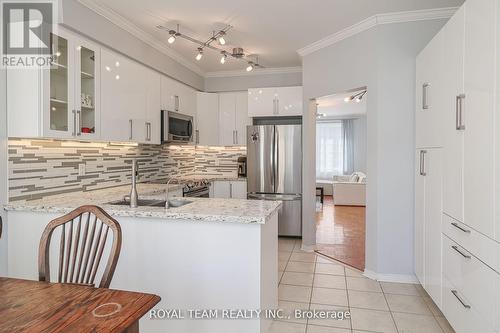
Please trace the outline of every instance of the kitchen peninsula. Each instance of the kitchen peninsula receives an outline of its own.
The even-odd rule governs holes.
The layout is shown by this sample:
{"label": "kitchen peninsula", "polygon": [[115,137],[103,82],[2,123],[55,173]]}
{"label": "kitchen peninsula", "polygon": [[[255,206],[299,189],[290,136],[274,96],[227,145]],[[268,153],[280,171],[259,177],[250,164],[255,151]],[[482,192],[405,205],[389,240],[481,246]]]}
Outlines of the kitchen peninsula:
{"label": "kitchen peninsula", "polygon": [[[163,207],[143,206],[137,208],[108,204],[123,198],[130,189],[130,185],[107,189],[51,196],[31,201],[16,201],[5,206],[8,217],[8,273],[10,277],[30,279],[37,279],[38,244],[43,230],[49,221],[85,204],[93,204],[101,207],[120,222],[123,234],[123,246],[111,286],[113,289],[136,290],[160,295],[162,300],[155,309],[203,310],[208,309],[269,309],[277,307],[278,263],[278,212],[281,202],[236,199],[184,198],[190,202],[180,207],[167,209]],[[265,332],[270,322],[266,320],[159,320],[146,317],[141,320],[141,328],[146,332]],[[165,200],[166,185],[148,184],[138,184],[140,200]],[[53,250],[56,256],[57,244]],[[175,190],[175,185],[169,190]]]}

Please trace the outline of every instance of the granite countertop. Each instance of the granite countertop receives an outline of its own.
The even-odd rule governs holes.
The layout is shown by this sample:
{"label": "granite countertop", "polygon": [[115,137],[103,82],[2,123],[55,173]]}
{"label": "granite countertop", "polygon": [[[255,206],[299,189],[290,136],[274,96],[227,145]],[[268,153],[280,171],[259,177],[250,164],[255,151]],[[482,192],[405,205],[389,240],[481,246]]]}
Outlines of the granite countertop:
{"label": "granite countertop", "polygon": [[[27,211],[47,213],[56,213],[65,214],[82,205],[98,205],[112,216],[125,217],[142,217],[172,220],[193,220],[197,221],[265,224],[278,210],[281,206],[281,202],[277,201],[250,200],[240,199],[198,198],[184,198],[194,202],[180,207],[167,209],[166,208],[145,206],[134,208],[127,206],[110,205],[106,203],[118,200],[129,194],[130,185],[85,192],[77,192],[68,194],[49,196],[42,199],[30,201],[16,201],[3,206],[6,211]],[[156,199],[165,200],[166,184],[138,184],[139,199]],[[170,185],[169,190],[179,189],[180,185]]]}

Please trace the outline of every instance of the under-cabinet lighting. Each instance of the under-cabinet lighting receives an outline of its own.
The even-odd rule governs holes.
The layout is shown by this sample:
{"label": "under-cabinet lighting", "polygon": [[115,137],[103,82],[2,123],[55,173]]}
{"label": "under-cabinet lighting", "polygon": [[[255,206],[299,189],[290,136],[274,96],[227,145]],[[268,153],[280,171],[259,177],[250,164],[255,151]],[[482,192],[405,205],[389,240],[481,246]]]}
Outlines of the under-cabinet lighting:
{"label": "under-cabinet lighting", "polygon": [[108,144],[111,146],[134,146],[134,147],[139,145],[138,143],[134,142],[109,142]]}

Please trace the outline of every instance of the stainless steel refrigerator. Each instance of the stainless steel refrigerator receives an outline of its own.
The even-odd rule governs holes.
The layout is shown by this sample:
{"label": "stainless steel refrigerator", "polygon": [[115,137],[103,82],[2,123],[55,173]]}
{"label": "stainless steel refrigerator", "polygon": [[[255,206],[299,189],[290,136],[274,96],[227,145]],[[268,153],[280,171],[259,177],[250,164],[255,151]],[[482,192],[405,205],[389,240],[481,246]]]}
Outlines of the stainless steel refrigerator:
{"label": "stainless steel refrigerator", "polygon": [[247,126],[247,165],[248,199],[279,200],[283,201],[283,207],[279,214],[278,231],[279,236],[302,236],[302,125],[261,125],[261,126]]}

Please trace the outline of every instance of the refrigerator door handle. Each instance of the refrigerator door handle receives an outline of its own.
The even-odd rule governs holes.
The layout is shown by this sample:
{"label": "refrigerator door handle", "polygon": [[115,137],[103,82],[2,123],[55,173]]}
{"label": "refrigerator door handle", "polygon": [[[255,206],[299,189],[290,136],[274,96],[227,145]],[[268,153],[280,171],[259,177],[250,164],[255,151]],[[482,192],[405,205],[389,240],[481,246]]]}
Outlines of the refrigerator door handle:
{"label": "refrigerator door handle", "polygon": [[275,158],[276,144],[276,128],[277,127],[273,126],[273,130],[272,134],[273,138],[272,141],[271,160],[272,166],[271,164],[272,172],[272,183],[271,185],[273,189],[273,192],[276,192],[276,162]]}
{"label": "refrigerator door handle", "polygon": [[274,145],[275,149],[274,160],[274,181],[275,185],[274,187],[274,191],[277,192],[280,185],[279,182],[279,132],[277,128],[275,126],[275,141]]}

